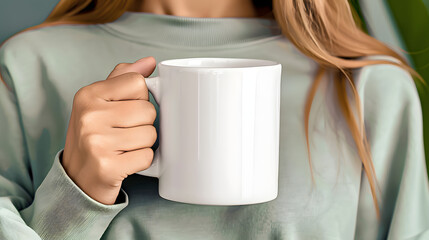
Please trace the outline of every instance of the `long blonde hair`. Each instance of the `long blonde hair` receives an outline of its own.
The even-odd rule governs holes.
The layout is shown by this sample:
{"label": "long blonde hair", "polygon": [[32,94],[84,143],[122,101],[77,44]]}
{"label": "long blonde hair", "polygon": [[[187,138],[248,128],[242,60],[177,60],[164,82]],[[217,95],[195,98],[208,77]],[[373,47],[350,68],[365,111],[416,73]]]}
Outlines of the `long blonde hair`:
{"label": "long blonde hair", "polygon": [[[324,74],[329,73],[333,76],[339,107],[347,124],[368,179],[378,218],[380,214],[376,182],[376,177],[368,142],[366,137],[359,96],[355,87],[351,70],[373,64],[392,64],[407,70],[414,75],[418,75],[413,69],[409,67],[403,58],[384,44],[368,35],[361,30],[357,21],[355,13],[346,0],[273,0],[273,12],[276,20],[282,29],[284,35],[303,53],[314,60],[320,65],[314,81],[308,93],[304,111],[305,115],[305,133],[310,166],[312,171],[309,138],[309,119],[311,106],[317,90]],[[111,22],[117,19],[124,13],[132,0],[99,1],[93,0],[61,0],[42,24],[30,28],[25,31],[42,27],[60,24],[94,24]],[[387,55],[396,58],[398,62],[383,60],[369,60],[361,57],[373,55]],[[346,88],[352,88],[352,98],[347,93]]]}

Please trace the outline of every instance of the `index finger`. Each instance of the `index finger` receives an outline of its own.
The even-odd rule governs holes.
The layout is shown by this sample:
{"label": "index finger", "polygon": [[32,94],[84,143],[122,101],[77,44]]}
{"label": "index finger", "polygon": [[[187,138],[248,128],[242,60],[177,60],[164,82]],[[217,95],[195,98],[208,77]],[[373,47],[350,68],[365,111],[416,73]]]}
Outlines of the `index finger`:
{"label": "index finger", "polygon": [[156,60],[152,57],[146,57],[140,59],[133,63],[121,63],[115,66],[115,67],[112,72],[111,72],[107,78],[108,79],[115,77],[128,72],[136,72],[141,74],[145,77],[149,76],[154,70],[156,66]]}
{"label": "index finger", "polygon": [[100,81],[94,84],[93,89],[96,95],[106,101],[114,101],[137,100],[149,100],[148,90],[146,85],[145,78],[140,74],[136,72],[128,72],[118,76],[109,78],[108,80]]}

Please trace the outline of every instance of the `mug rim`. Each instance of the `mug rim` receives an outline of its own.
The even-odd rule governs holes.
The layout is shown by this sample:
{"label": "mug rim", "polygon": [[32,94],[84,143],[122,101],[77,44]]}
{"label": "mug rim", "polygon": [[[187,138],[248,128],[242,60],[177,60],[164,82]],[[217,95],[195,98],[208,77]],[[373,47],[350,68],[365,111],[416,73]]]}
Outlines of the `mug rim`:
{"label": "mug rim", "polygon": [[[258,68],[273,67],[281,65],[280,63],[274,61],[263,59],[241,58],[228,58],[206,57],[200,57],[196,58],[184,58],[172,59],[164,60],[158,63],[158,66],[161,66],[170,68],[193,69],[220,69],[224,70],[229,69],[241,69]],[[204,60],[226,61],[243,62],[253,62],[253,64],[249,63],[248,65],[244,64],[240,66],[202,66],[194,65],[196,66],[183,64],[181,65],[177,63],[187,61],[191,61],[193,60],[199,61]]]}

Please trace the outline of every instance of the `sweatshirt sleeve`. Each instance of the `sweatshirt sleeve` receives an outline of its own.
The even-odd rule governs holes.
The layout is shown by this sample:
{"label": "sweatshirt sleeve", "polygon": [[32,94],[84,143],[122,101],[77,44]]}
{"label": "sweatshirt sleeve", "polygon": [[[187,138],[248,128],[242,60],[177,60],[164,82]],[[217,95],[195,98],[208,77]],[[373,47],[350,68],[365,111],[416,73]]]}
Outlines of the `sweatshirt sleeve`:
{"label": "sweatshirt sleeve", "polygon": [[60,157],[63,151],[59,151],[56,156],[52,167],[48,174],[36,192],[33,203],[27,208],[20,212],[29,226],[33,229],[44,239],[99,239],[106,229],[111,221],[128,203],[128,197],[122,189],[118,198],[119,204],[109,205],[102,204],[94,200],[87,195],[79,188],[74,183],[66,174],[60,162]]}
{"label": "sweatshirt sleeve", "polygon": [[[28,62],[18,56],[19,50],[2,47],[0,51],[0,71],[2,78],[0,85],[0,239],[8,240],[23,239],[29,240],[36,239],[99,239],[103,234],[112,220],[128,203],[128,197],[122,190],[117,204],[111,205],[104,205],[92,199],[77,187],[64,171],[59,159],[62,151],[57,152],[55,159],[46,160],[47,163],[53,163],[48,173],[40,185],[34,184],[33,172],[40,169],[37,162],[32,161],[27,147],[19,98],[16,92],[16,82],[13,78],[9,66],[19,66],[26,69]],[[27,75],[27,77],[41,77]]]}
{"label": "sweatshirt sleeve", "polygon": [[391,65],[366,66],[360,73],[359,93],[363,100],[364,117],[375,169],[377,176],[379,192],[379,203],[381,211],[381,217],[379,221],[375,218],[375,210],[366,176],[362,174],[361,190],[359,204],[356,234],[356,239],[405,239],[410,240],[429,239],[429,191],[427,171],[424,154],[422,116],[422,112],[419,97],[414,83],[409,73],[398,67]]}

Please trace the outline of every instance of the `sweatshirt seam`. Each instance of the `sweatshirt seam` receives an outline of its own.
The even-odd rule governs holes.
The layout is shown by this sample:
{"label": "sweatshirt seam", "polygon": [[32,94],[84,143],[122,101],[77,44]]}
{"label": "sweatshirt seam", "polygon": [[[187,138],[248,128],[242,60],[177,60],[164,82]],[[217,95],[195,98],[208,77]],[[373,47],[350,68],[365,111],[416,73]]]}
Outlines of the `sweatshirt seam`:
{"label": "sweatshirt seam", "polygon": [[275,35],[267,37],[255,38],[241,42],[226,44],[222,44],[210,46],[188,46],[169,44],[159,42],[155,43],[139,39],[140,40],[135,40],[131,38],[129,34],[119,34],[119,32],[106,25],[98,24],[94,26],[101,28],[99,29],[117,38],[125,40],[131,42],[139,44],[144,44],[148,46],[156,47],[160,47],[177,50],[179,46],[180,50],[218,50],[223,49],[242,48],[247,47],[255,45],[280,39],[284,37],[282,34]]}
{"label": "sweatshirt seam", "polygon": [[[17,112],[18,120],[20,128],[20,134],[22,138],[25,165],[26,163],[29,167],[28,171],[30,180],[31,180],[31,188],[32,189],[28,189],[23,186],[19,184],[20,187],[22,187],[28,195],[35,194],[37,188],[34,184],[33,167],[31,159],[29,152],[28,141],[26,134],[26,129],[22,112],[22,110],[15,83],[13,80],[8,68],[6,67],[7,74],[8,77],[11,84],[11,89],[6,88],[8,89],[6,90],[11,94],[14,99],[13,100],[13,104],[15,105],[15,109]],[[28,190],[32,191],[28,193]],[[4,65],[6,66],[6,63]],[[4,76],[3,73],[2,76]]]}

